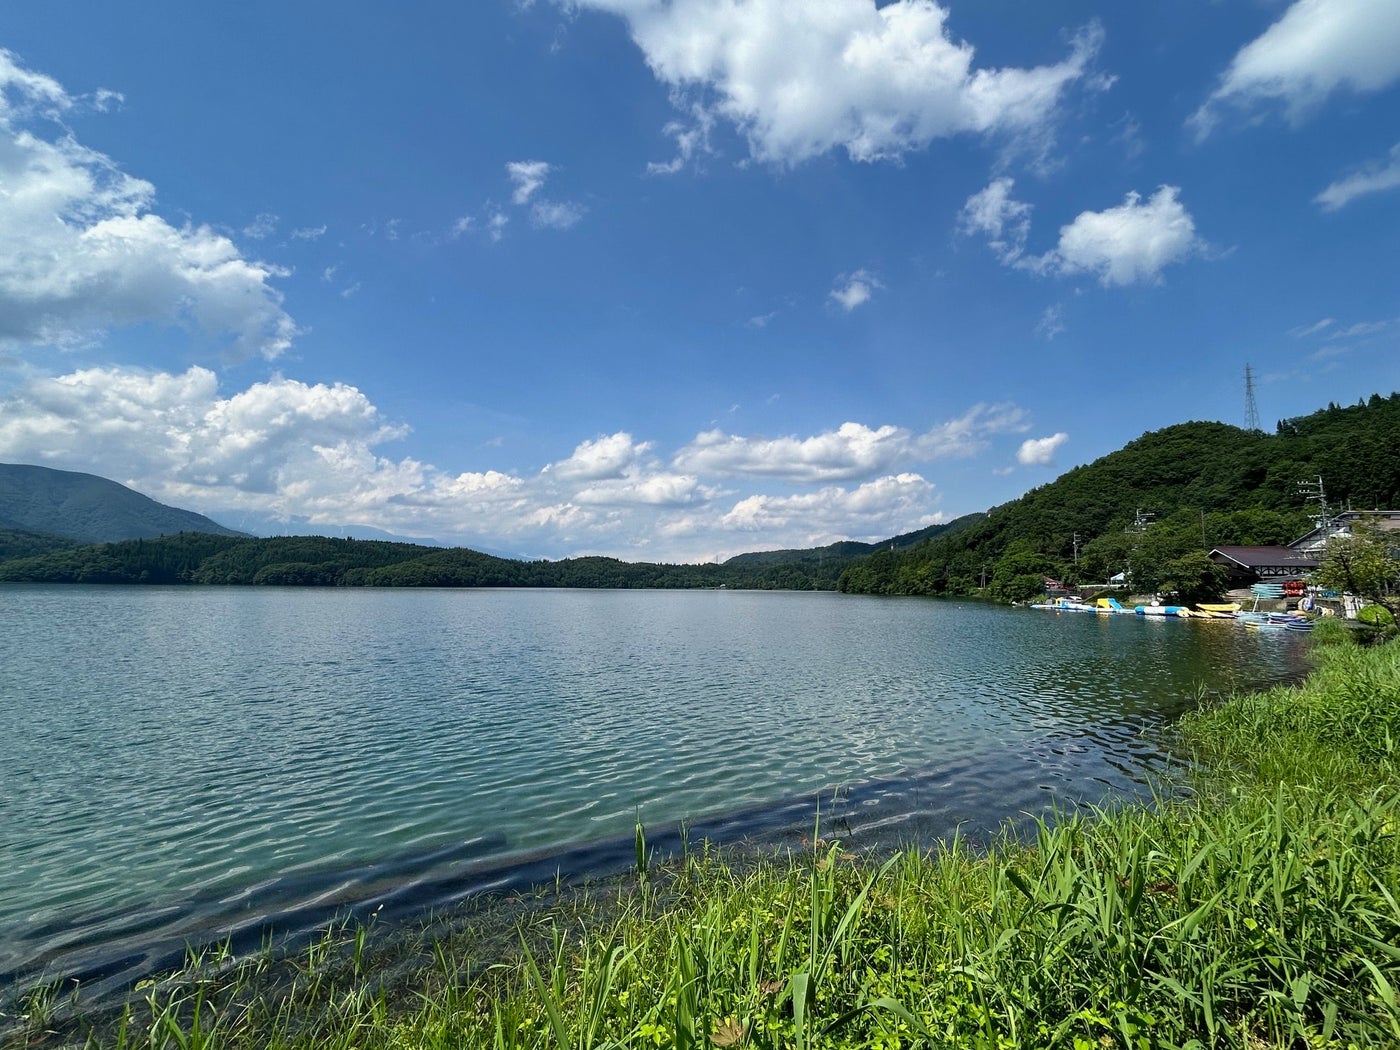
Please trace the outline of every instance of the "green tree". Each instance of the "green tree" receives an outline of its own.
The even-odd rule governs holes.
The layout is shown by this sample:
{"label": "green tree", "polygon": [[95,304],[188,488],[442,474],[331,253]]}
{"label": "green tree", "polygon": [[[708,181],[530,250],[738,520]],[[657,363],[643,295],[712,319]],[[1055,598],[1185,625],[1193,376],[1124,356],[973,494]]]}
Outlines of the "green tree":
{"label": "green tree", "polygon": [[1335,537],[1328,541],[1323,557],[1314,575],[1314,580],[1325,588],[1352,593],[1388,610],[1392,616],[1400,620],[1400,551],[1397,547],[1397,536],[1383,530],[1374,522],[1363,519],[1354,525],[1349,536]]}
{"label": "green tree", "polygon": [[1176,593],[1179,603],[1187,605],[1217,601],[1226,590],[1227,575],[1224,569],[1211,560],[1204,551],[1191,551],[1167,562],[1163,584],[1165,590]]}

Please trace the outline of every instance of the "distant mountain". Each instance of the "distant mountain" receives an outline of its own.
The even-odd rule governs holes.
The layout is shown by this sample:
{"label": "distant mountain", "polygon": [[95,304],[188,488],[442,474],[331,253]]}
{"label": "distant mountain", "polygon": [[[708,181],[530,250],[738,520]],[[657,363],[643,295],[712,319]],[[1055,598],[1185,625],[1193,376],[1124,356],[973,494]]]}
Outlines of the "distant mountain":
{"label": "distant mountain", "polygon": [[738,554],[722,563],[728,568],[755,567],[781,564],[814,565],[838,561],[846,562],[878,550],[901,549],[912,546],[934,537],[958,532],[980,522],[987,515],[975,512],[946,523],[938,524],[873,543],[854,541],[839,541],[825,546],[805,549],[788,549]]}
{"label": "distant mountain", "polygon": [[86,543],[102,543],[190,532],[227,536],[245,535],[196,513],[163,505],[118,483],[93,475],[30,465],[0,464],[0,530],[48,534]]}

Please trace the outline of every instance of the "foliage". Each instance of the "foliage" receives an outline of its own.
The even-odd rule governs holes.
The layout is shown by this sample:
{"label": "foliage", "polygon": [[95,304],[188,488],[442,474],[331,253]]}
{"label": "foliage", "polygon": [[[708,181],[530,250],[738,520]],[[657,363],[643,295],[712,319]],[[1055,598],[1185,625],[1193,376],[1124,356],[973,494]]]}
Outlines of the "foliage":
{"label": "foliage", "polygon": [[54,551],[74,548],[80,545],[77,541],[51,534],[0,528],[0,561],[36,556]]}
{"label": "foliage", "polygon": [[836,579],[816,562],[679,565],[623,562],[614,558],[588,557],[550,561],[526,561],[500,558],[463,548],[438,548],[406,543],[306,536],[255,539],[184,533],[174,536],[76,548],[0,562],[0,581],[14,582],[318,586],[437,587],[518,587],[831,589]]}
{"label": "foliage", "polygon": [[[985,520],[954,535],[935,537],[906,549],[873,554],[852,564],[840,577],[838,588],[851,593],[952,595],[982,592],[999,598],[1023,593],[1029,585],[1029,573],[1008,571],[1001,561],[1036,554],[1058,570],[1047,574],[1075,585],[1105,582],[1121,571],[1129,573],[1133,590],[1145,593],[1186,584],[1193,593],[1210,594],[1214,582],[1204,570],[1198,577],[1179,559],[1223,545],[1270,545],[1291,542],[1310,529],[1297,483],[1321,473],[1332,501],[1377,507],[1400,505],[1400,460],[1391,451],[1400,444],[1400,393],[1345,408],[1334,406],[1309,416],[1280,422],[1273,436],[1213,422],[1190,422],[1147,433],[1116,451],[990,511]],[[1143,529],[1133,527],[1139,510],[1151,515],[1154,523]]]}
{"label": "foliage", "polygon": [[1398,537],[1363,519],[1352,526],[1350,535],[1334,537],[1328,541],[1321,562],[1313,575],[1317,583],[1326,588],[1355,594],[1385,609],[1393,620],[1400,611],[1400,551],[1397,547]]}
{"label": "foliage", "polygon": [[1227,575],[1224,569],[1211,560],[1204,552],[1198,550],[1188,552],[1168,562],[1165,567],[1162,588],[1169,593],[1174,593],[1179,604],[1190,605],[1218,600],[1227,588]]}
{"label": "foliage", "polygon": [[1384,607],[1376,605],[1362,607],[1357,614],[1358,621],[1373,627],[1386,627],[1393,626],[1395,622],[1394,616]]}

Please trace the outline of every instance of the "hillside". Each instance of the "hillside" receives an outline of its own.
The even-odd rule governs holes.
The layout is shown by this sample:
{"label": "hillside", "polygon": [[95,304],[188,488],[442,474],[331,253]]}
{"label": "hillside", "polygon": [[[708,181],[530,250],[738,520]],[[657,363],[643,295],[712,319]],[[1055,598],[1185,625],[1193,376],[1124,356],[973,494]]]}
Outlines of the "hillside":
{"label": "hillside", "polygon": [[954,533],[973,526],[985,518],[985,514],[977,513],[958,518],[952,522],[931,526],[875,543],[843,541],[816,548],[804,549],[788,549],[740,554],[726,560],[723,565],[726,570],[757,575],[776,587],[787,588],[786,580],[812,579],[820,582],[822,587],[834,587],[845,569],[861,558],[879,550],[902,549],[914,546],[935,537]]}
{"label": "hillside", "polygon": [[0,529],[53,535],[86,543],[98,543],[192,532],[229,536],[243,535],[199,514],[163,505],[122,485],[94,475],[28,465],[0,464]]}
{"label": "hillside", "polygon": [[[992,511],[984,521],[952,536],[938,537],[901,551],[879,551],[852,564],[841,577],[840,589],[854,593],[915,594],[976,594],[1012,600],[1039,592],[1047,575],[1073,582],[1101,582],[1131,565],[1143,590],[1165,585],[1202,568],[1205,552],[1216,545],[1287,543],[1312,527],[1298,483],[1321,476],[1332,507],[1383,508],[1400,503],[1400,393],[1344,408],[1334,405],[1312,415],[1281,421],[1272,435],[1213,422],[1189,422],[1145,434],[1120,449]],[[1153,523],[1140,530],[1133,528],[1139,510]]]}

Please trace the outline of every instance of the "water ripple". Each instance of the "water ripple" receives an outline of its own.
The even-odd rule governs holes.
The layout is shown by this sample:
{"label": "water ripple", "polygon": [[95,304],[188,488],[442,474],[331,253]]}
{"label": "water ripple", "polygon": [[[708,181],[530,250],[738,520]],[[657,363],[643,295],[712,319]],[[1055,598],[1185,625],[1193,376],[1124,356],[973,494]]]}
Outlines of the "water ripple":
{"label": "water ripple", "polygon": [[1135,790],[1162,755],[1149,730],[1186,707],[1200,686],[1223,690],[1298,676],[1304,648],[1213,625],[1059,618],[979,606],[789,594],[475,591],[423,592],[37,588],[5,589],[0,628],[13,653],[0,666],[0,703],[9,717],[0,752],[0,984],[43,969],[114,983],[178,956],[187,940],[309,929],[346,908],[442,906],[480,889],[626,861],[635,819],[665,832],[686,820],[716,837],[809,822],[816,797],[838,832],[887,841],[924,841],[966,824],[992,829],[1004,818]]}

